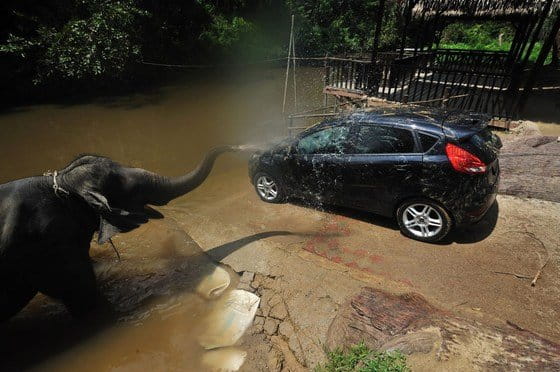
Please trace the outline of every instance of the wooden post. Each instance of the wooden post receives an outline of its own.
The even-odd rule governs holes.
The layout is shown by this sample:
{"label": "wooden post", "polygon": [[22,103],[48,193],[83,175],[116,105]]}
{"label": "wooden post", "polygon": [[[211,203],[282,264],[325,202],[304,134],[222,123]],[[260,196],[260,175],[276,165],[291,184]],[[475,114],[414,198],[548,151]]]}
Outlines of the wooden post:
{"label": "wooden post", "polygon": [[517,112],[519,113],[523,111],[524,107],[529,96],[530,95],[535,84],[536,79],[545,62],[546,58],[551,50],[557,33],[560,31],[560,9],[556,13],[556,18],[551,28],[550,32],[542,46],[541,50],[532,70],[531,71],[528,76],[525,87],[519,99],[517,107]]}
{"label": "wooden post", "polygon": [[445,87],[444,89],[443,98],[441,102],[441,107],[446,109],[450,95],[450,87]]}
{"label": "wooden post", "polygon": [[403,58],[405,46],[406,46],[406,38],[408,29],[412,16],[412,11],[414,4],[413,0],[408,0],[406,5],[405,12],[405,20],[402,32],[401,39],[400,49],[399,54],[399,58]]}
{"label": "wooden post", "polygon": [[375,87],[376,75],[378,74],[377,70],[377,56],[379,47],[379,43],[382,26],[386,0],[379,0],[379,4],[377,12],[376,25],[372,49],[370,70],[369,73],[368,85],[367,90],[369,95],[378,89]]}
{"label": "wooden post", "polygon": [[[325,76],[324,77],[324,88],[328,87],[330,83],[330,78],[331,72],[330,65],[328,62],[328,52],[325,56],[324,65]],[[324,106],[326,107],[328,104],[328,95],[326,92],[324,95]]]}
{"label": "wooden post", "polygon": [[540,17],[539,22],[536,27],[533,33],[533,36],[530,43],[525,55],[522,65],[523,70],[529,59],[531,53],[535,44],[538,38],[547,16],[550,11],[553,1],[554,0],[548,0]]}

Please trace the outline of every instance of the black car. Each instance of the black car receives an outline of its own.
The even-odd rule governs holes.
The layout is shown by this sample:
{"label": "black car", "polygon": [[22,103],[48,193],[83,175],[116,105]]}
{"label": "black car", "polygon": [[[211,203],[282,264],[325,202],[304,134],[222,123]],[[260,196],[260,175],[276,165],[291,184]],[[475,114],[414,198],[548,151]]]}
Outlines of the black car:
{"label": "black car", "polygon": [[499,182],[498,152],[502,145],[498,137],[487,128],[489,118],[479,114],[420,109],[394,109],[366,112],[358,112],[328,120],[309,128],[294,138],[286,140],[267,151],[253,155],[249,163],[249,175],[260,198],[266,202],[279,203],[290,197],[319,199],[323,203],[360,209],[396,218],[402,232],[411,238],[433,242],[444,238],[453,226],[476,222],[483,217],[495,200]]}

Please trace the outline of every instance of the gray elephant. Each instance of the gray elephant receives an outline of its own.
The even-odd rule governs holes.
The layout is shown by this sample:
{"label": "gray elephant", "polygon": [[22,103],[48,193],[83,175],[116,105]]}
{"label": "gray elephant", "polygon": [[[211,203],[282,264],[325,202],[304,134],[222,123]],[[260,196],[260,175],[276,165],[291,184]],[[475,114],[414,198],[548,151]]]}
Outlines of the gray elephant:
{"label": "gray elephant", "polygon": [[239,151],[242,147],[224,146],[210,150],[195,170],[178,178],[169,178],[138,168],[125,167],[106,157],[87,155],[79,157],[63,169],[49,174],[17,180],[0,185],[0,322],[8,319],[18,312],[39,292],[62,302],[75,317],[83,317],[96,307],[98,300],[96,281],[89,254],[90,242],[97,231],[100,245],[116,234],[131,231],[152,218],[160,218],[164,216],[147,205],[161,206],[199,186],[209,174],[218,155],[228,151]]}

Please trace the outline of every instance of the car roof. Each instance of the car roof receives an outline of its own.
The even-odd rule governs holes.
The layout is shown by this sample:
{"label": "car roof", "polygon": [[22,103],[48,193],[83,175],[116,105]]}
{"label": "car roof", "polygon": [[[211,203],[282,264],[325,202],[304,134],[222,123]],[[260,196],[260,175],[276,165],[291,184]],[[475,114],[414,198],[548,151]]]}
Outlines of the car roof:
{"label": "car roof", "polygon": [[313,128],[320,128],[325,126],[340,125],[350,125],[361,124],[369,122],[377,124],[391,125],[418,130],[438,135],[444,134],[451,137],[455,137],[459,138],[471,135],[486,127],[490,119],[487,115],[469,112],[438,109],[434,108],[413,106],[406,106],[408,107],[387,108],[368,110],[361,110],[327,119]]}

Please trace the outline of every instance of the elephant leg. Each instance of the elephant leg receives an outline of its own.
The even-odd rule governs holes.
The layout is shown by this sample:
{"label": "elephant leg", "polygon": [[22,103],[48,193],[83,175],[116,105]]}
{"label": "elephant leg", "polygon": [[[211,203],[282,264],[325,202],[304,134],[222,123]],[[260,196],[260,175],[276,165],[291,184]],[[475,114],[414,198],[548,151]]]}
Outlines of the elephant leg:
{"label": "elephant leg", "polygon": [[9,319],[16,314],[27,305],[30,300],[36,295],[37,291],[35,288],[18,273],[2,270],[0,268],[0,322],[3,322]]}
{"label": "elephant leg", "polygon": [[79,318],[83,318],[95,309],[98,299],[98,295],[95,276],[91,262],[88,256],[67,255],[52,263],[46,264],[38,270],[35,281],[38,289],[41,293],[58,300],[62,302],[73,316]]}

